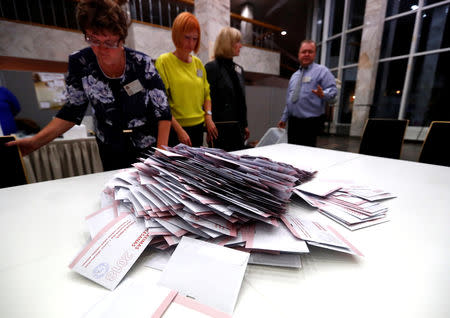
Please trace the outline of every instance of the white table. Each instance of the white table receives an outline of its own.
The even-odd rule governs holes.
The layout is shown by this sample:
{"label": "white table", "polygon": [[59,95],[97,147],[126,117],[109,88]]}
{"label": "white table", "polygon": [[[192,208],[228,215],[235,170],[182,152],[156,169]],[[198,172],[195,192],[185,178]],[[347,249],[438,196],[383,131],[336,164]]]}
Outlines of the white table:
{"label": "white table", "polygon": [[[362,258],[316,248],[302,258],[303,268],[299,270],[250,265],[247,269],[233,317],[449,317],[450,307],[448,300],[450,293],[450,246],[449,241],[450,209],[450,168],[397,160],[380,158],[321,149],[282,144],[243,151],[252,155],[261,154],[278,160],[302,162],[319,171],[317,178],[332,180],[349,180],[390,190],[399,196],[395,199],[388,201],[390,222],[353,232],[347,230],[306,206],[291,205],[290,209],[296,213],[331,224],[366,255]],[[0,317],[79,317],[111,292],[69,270],[68,265],[79,251],[90,239],[83,217],[99,208],[99,195],[104,183],[112,177],[114,172],[100,173],[4,189],[0,190],[0,236],[2,261],[0,265]],[[160,272],[143,266],[139,261],[126,276],[156,285]],[[173,303],[164,317],[198,317],[197,313],[185,310]]]}

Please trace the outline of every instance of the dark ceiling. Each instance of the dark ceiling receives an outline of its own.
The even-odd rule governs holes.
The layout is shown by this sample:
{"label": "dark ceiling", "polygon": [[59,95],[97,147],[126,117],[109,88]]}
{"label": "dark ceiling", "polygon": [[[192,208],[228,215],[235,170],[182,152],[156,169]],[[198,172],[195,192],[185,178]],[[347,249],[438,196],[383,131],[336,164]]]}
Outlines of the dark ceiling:
{"label": "dark ceiling", "polygon": [[244,5],[249,3],[253,10],[253,19],[259,21],[277,26],[287,31],[287,35],[283,36],[279,35],[276,38],[276,44],[281,53],[281,62],[280,75],[284,77],[289,77],[298,66],[297,55],[299,43],[306,38],[307,27],[311,14],[313,1],[303,0],[231,0],[231,13],[241,14]]}

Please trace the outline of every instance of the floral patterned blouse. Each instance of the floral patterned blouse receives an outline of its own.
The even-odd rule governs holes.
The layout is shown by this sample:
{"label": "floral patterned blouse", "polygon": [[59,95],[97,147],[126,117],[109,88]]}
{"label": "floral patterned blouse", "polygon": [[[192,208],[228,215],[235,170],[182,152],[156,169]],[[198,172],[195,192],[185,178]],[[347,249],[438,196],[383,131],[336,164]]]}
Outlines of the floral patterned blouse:
{"label": "floral patterned blouse", "polygon": [[[125,47],[126,65],[124,73],[120,78],[114,79],[107,77],[100,68],[93,50],[89,47],[79,51],[75,52],[69,56],[69,67],[66,79],[67,102],[55,117],[57,117],[80,125],[89,104],[93,107],[97,137],[100,142],[120,148],[131,139],[132,145],[138,149],[144,149],[156,145],[158,128],[158,121],[163,120],[171,120],[171,114],[165,91],[164,85],[151,59],[147,55]],[[130,96],[123,87],[138,80],[143,89]],[[131,133],[124,133],[123,130],[132,131]]]}

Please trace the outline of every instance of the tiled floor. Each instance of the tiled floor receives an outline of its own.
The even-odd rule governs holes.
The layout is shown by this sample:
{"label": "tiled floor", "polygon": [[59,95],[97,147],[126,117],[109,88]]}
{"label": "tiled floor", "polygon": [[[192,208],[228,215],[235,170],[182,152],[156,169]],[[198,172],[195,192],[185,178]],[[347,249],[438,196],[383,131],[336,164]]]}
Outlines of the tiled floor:
{"label": "tiled floor", "polygon": [[[318,138],[317,146],[321,148],[338,150],[343,151],[358,153],[359,152],[360,138],[358,137],[341,136],[331,135],[323,135]],[[409,141],[405,141],[403,147],[401,157],[400,159],[404,160],[415,161],[417,162],[421,151],[422,143]]]}

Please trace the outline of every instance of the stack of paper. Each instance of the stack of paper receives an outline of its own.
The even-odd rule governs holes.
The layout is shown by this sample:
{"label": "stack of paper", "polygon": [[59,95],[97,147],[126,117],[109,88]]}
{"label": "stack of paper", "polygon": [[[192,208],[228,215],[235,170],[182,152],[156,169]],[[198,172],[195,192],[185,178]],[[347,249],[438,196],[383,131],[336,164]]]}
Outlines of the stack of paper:
{"label": "stack of paper", "polygon": [[312,206],[318,208],[320,212],[351,230],[354,230],[389,221],[386,215],[388,208],[379,201],[395,197],[393,194],[379,189],[373,189],[363,186],[347,186],[321,181],[312,181],[298,186],[294,190],[294,192]]}
{"label": "stack of paper", "polygon": [[[362,255],[357,249],[330,227],[285,213],[296,185],[312,178],[315,173],[302,170],[264,158],[232,155],[220,150],[207,148],[193,148],[180,145],[176,147],[157,151],[131,168],[119,172],[107,184],[101,195],[101,209],[85,217],[93,239],[73,261],[70,267],[84,276],[110,289],[115,289],[145,248],[151,248],[152,253],[146,262],[147,266],[165,270],[161,283],[182,295],[227,314],[232,313],[247,263],[296,268],[301,268],[301,255],[309,252],[308,244],[356,255]],[[208,284],[220,281],[228,282],[227,295],[208,293],[211,289]],[[200,283],[196,276],[210,273],[213,278],[205,278]],[[226,279],[231,272],[233,279]],[[354,189],[362,193],[364,189]],[[206,260],[198,261],[205,256]]]}
{"label": "stack of paper", "polygon": [[270,224],[274,223],[281,213],[285,212],[295,184],[312,179],[313,173],[300,170],[291,166],[274,162],[264,158],[232,155],[221,150],[208,148],[191,148],[184,145],[180,145],[167,151],[160,150],[141,162],[135,164],[136,170],[126,171],[118,174],[107,186],[112,201],[119,201],[119,205],[132,211],[136,217],[143,218],[151,236],[158,236],[151,244],[161,249],[177,244],[183,235],[189,235],[206,239],[214,239],[221,236],[236,237],[238,228],[250,221],[259,221]]}

